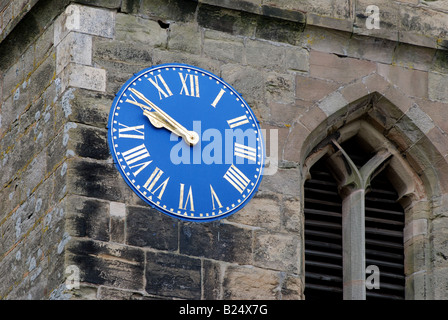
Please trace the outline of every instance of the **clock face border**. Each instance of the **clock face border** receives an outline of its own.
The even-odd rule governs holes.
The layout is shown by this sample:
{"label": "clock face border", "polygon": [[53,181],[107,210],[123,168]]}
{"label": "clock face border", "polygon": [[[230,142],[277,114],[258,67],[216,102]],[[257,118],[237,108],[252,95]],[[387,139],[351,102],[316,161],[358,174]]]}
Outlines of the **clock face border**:
{"label": "clock face border", "polygon": [[[136,73],[122,85],[120,89],[115,96],[111,106],[107,126],[109,150],[113,158],[113,163],[126,183],[138,197],[151,207],[174,218],[186,221],[195,222],[209,222],[225,218],[242,209],[250,201],[257,191],[262,179],[265,161],[264,138],[257,119],[250,107],[240,94],[229,84],[221,78],[207,70],[191,65],[179,63],[166,63],[146,68]],[[239,102],[243,105],[245,110],[252,119],[252,123],[256,126],[253,128],[257,133],[257,137],[259,140],[257,144],[260,148],[259,152],[260,158],[260,164],[256,164],[259,171],[249,194],[238,204],[220,214],[205,216],[190,216],[173,212],[151,200],[144,196],[138,188],[133,183],[130,178],[121,167],[117,154],[116,148],[114,144],[112,129],[115,115],[118,105],[122,99],[123,93],[136,81],[147,74],[166,68],[183,68],[198,72],[212,78],[231,92]],[[214,165],[212,164],[202,164],[205,165]]]}

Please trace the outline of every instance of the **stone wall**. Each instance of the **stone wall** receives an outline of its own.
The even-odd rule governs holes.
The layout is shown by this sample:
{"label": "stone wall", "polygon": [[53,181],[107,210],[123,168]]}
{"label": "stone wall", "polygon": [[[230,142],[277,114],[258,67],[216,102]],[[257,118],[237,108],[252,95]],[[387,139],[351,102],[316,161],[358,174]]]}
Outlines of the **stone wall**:
{"label": "stone wall", "polygon": [[[6,299],[24,298],[85,299],[303,299],[304,280],[303,241],[303,164],[310,151],[325,137],[360,116],[369,117],[407,160],[424,190],[424,196],[408,204],[406,236],[407,298],[444,299],[448,297],[446,270],[446,210],[448,141],[445,109],[448,105],[448,71],[445,27],[447,21],[443,1],[377,1],[383,23],[381,31],[364,28],[368,1],[211,1],[146,0],[142,1],[41,1],[29,2],[26,13],[14,27],[3,18],[0,52],[1,107],[0,146],[1,189],[0,230],[0,297]],[[131,191],[115,169],[107,144],[107,118],[115,93],[132,74],[150,66],[168,62],[188,63],[214,72],[235,87],[251,106],[267,135],[268,156],[279,159],[275,174],[264,176],[258,193],[244,209],[226,219],[206,224],[183,222],[163,215],[147,206]],[[79,270],[80,288],[67,289],[67,280]],[[2,1],[0,11],[4,18],[12,3]],[[269,154],[276,146],[279,154]]]}

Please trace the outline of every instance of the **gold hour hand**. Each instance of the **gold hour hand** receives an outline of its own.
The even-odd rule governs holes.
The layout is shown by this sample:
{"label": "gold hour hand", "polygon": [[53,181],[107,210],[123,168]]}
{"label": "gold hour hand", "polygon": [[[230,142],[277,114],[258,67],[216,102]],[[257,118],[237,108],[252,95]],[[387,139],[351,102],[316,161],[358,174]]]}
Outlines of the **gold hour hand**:
{"label": "gold hour hand", "polygon": [[153,110],[151,108],[145,105],[129,99],[128,98],[125,102],[133,104],[140,107],[142,110],[144,115],[147,116],[151,123],[151,124],[157,128],[161,128],[166,126],[163,120],[159,118],[156,112],[152,112],[149,110]]}

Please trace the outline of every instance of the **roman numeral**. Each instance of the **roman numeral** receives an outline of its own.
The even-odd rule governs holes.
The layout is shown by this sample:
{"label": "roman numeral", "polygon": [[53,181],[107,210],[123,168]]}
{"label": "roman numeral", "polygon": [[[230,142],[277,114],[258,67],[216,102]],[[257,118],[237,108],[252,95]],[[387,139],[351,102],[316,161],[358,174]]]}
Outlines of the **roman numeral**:
{"label": "roman numeral", "polygon": [[136,176],[145,168],[152,162],[152,160],[150,161],[139,163],[140,161],[149,157],[150,157],[150,155],[146,148],[144,144],[140,145],[122,153],[123,157],[130,169],[134,169],[134,168],[138,167],[137,171],[133,172],[134,176]]}
{"label": "roman numeral", "polygon": [[222,97],[225,92],[224,88],[223,90],[222,88],[211,105],[216,108],[216,106]]}
{"label": "roman numeral", "polygon": [[230,127],[231,128],[232,128],[243,125],[249,122],[246,115],[244,115],[239,117],[238,117],[227,121]]}
{"label": "roman numeral", "polygon": [[[182,73],[179,73],[180,78],[182,83],[182,88],[180,93],[182,96],[183,92],[188,96],[199,97],[200,97],[199,92],[199,79],[198,75],[185,74],[185,78],[184,78]],[[189,77],[189,85],[188,87],[187,80]]]}
{"label": "roman numeral", "polygon": [[232,164],[223,177],[237,190],[241,193],[243,193],[245,189],[248,185],[250,181],[239,169]]}
{"label": "roman numeral", "polygon": [[251,147],[246,146],[238,143],[235,143],[234,148],[235,146],[234,152],[235,156],[236,156],[248,159],[254,161],[256,161],[256,149]]}
{"label": "roman numeral", "polygon": [[211,195],[212,200],[213,210],[215,210],[215,201],[217,202],[218,208],[222,208],[221,202],[220,201],[212,186],[213,185],[210,185]]}
{"label": "roman numeral", "polygon": [[156,167],[146,182],[143,187],[153,194],[157,192],[160,189],[159,193],[157,197],[158,199],[162,199],[162,197],[164,193],[170,177],[169,177],[156,188],[153,191],[153,189],[164,172],[157,167]]}
{"label": "roman numeral", "polygon": [[[165,81],[161,75],[160,74],[153,78],[148,78],[148,79],[158,91],[159,95],[159,98],[162,99],[162,94],[164,98],[166,98],[173,95],[170,89]],[[166,91],[166,92],[163,90],[159,84],[159,81],[160,81]],[[159,80],[157,80],[158,77]]]}
{"label": "roman numeral", "polygon": [[144,140],[144,125],[133,126],[129,127],[123,124],[119,123],[118,124],[122,127],[118,129],[119,134],[118,135],[119,138],[125,138],[140,139]]}
{"label": "roman numeral", "polygon": [[190,201],[190,211],[194,211],[193,195],[191,186],[190,186],[185,202],[184,201],[184,192],[185,186],[181,182],[180,187],[179,205],[179,209],[186,210],[188,204]]}

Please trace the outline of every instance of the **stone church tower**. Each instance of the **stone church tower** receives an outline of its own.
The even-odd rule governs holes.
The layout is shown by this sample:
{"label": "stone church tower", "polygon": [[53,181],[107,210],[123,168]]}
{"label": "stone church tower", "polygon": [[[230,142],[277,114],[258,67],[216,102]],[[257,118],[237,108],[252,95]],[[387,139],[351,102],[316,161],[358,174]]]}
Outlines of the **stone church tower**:
{"label": "stone church tower", "polygon": [[[0,0],[0,299],[237,299],[296,300],[318,298],[341,299],[448,299],[448,0],[109,0]],[[243,209],[225,219],[207,223],[188,222],[168,217],[145,204],[124,182],[113,163],[107,140],[107,122],[112,102],[120,87],[135,73],[150,66],[171,62],[186,63],[214,72],[240,92],[256,114],[265,135],[269,167],[254,198]]]}

